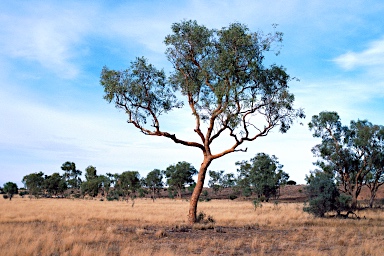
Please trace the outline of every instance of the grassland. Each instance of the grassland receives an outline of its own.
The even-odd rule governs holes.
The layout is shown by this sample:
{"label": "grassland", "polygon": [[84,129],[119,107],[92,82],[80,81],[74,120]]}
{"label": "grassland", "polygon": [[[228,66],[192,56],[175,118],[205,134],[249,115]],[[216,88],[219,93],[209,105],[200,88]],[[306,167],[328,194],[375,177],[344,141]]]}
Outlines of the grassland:
{"label": "grassland", "polygon": [[199,211],[203,211],[215,219],[215,224],[199,224],[192,227],[186,225],[188,202],[184,200],[159,199],[153,202],[149,199],[137,199],[133,208],[130,203],[74,199],[31,199],[15,197],[12,201],[0,199],[0,255],[191,255],[195,254],[208,255],[384,255],[384,209],[365,210],[356,213],[365,219],[338,219],[334,218],[318,219],[302,212],[303,203],[281,203],[277,205],[270,203],[264,203],[262,208],[254,209],[251,202],[243,201],[215,200],[199,203]]}

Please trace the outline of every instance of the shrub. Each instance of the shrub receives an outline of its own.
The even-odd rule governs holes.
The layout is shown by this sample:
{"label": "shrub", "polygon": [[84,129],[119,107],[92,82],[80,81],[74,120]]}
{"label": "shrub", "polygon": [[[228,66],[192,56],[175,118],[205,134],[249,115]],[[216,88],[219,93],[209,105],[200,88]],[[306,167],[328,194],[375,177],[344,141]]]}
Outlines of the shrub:
{"label": "shrub", "polygon": [[233,194],[230,194],[229,197],[230,200],[233,200],[237,198],[237,195]]}
{"label": "shrub", "polygon": [[213,217],[209,215],[208,216],[202,211],[197,215],[196,222],[201,223],[206,223],[204,224],[211,223],[215,223],[215,221]]}
{"label": "shrub", "polygon": [[295,185],[298,183],[294,182],[296,181],[291,180],[287,181],[286,185],[287,184],[288,185]]}
{"label": "shrub", "polygon": [[260,199],[256,199],[252,201],[254,208],[255,212],[257,208],[261,208],[262,207],[261,200]]}
{"label": "shrub", "polygon": [[303,210],[318,217],[324,217],[325,213],[332,211],[336,211],[338,212],[349,209],[349,205],[351,201],[351,197],[344,194],[340,194],[332,176],[326,173],[318,172],[315,177],[311,180],[306,190],[309,198],[308,206],[305,206]]}

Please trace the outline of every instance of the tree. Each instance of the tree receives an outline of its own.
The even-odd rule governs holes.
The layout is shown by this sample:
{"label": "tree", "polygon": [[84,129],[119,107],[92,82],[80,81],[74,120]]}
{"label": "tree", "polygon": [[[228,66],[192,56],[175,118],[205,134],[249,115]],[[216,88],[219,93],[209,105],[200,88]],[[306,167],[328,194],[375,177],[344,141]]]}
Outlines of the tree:
{"label": "tree", "polygon": [[225,174],[223,170],[219,171],[211,171],[210,169],[209,174],[210,178],[208,184],[208,186],[214,190],[214,193],[216,193],[222,190],[222,189],[231,187],[235,186],[236,182],[236,180],[233,173],[227,173]]}
{"label": "tree", "polygon": [[308,194],[309,200],[308,206],[304,207],[304,211],[312,214],[318,217],[323,217],[326,212],[332,211],[338,209],[337,200],[340,194],[334,181],[333,176],[328,173],[322,172],[316,172],[312,174],[312,180],[311,178],[309,184],[306,188],[306,193]]}
{"label": "tree", "polygon": [[82,172],[81,171],[76,169],[76,166],[74,162],[70,162],[68,161],[64,163],[63,163],[61,167],[61,169],[65,172],[64,176],[65,175],[68,185],[71,188],[80,188],[81,180],[80,175],[81,177]]}
{"label": "tree", "polygon": [[[380,146],[382,148],[378,133],[380,126],[374,125],[365,120],[351,121],[350,127],[342,126],[339,115],[335,112],[322,112],[318,115],[314,115],[309,125],[310,130],[313,130],[313,136],[323,139],[321,143],[312,148],[312,152],[320,159],[314,164],[320,167],[322,171],[332,174],[336,174],[337,179],[341,185],[341,191],[351,196],[353,209],[357,207],[357,200],[362,188],[367,182],[367,177],[372,186],[372,190],[376,189],[374,180],[381,178],[380,169]],[[372,174],[374,173],[379,174],[378,176]]]}
{"label": "tree", "polygon": [[283,165],[280,164],[275,156],[270,156],[264,153],[258,153],[255,157],[250,159],[250,162],[246,161],[236,162],[236,165],[239,166],[238,173],[238,185],[244,189],[248,189],[251,193],[255,193],[259,198],[264,197],[267,202],[271,197],[278,197],[279,193],[279,188],[287,182],[289,175],[282,170]]}
{"label": "tree", "polygon": [[85,169],[85,175],[86,181],[81,183],[81,190],[83,194],[87,194],[93,197],[97,196],[99,192],[99,188],[101,187],[101,183],[102,181],[97,174],[97,171],[95,167],[91,165]]}
{"label": "tree", "polygon": [[56,196],[59,194],[62,194],[67,188],[67,184],[64,176],[62,176],[58,173],[53,173],[52,175],[48,176],[46,174],[44,181],[44,186],[43,186],[47,191],[50,194],[52,194]]}
{"label": "tree", "polygon": [[[112,178],[113,176],[109,173],[106,174],[108,175],[99,175],[98,177],[100,184],[100,185],[102,189],[102,196],[106,196],[108,197],[111,186],[113,184],[114,180],[112,180]],[[111,176],[109,176],[110,174]]]}
{"label": "tree", "polygon": [[224,170],[218,171],[211,171],[210,169],[209,174],[210,178],[208,182],[208,186],[213,189],[213,190],[215,194],[221,190],[223,189],[222,182],[223,184],[223,180]]}
{"label": "tree", "polygon": [[34,173],[27,175],[23,177],[22,181],[25,186],[29,191],[29,194],[34,196],[37,197],[41,191],[44,183],[44,173],[42,172],[38,172],[40,173]]}
{"label": "tree", "polygon": [[[101,84],[104,88],[105,94],[104,98],[109,102],[114,102],[116,107],[123,110],[128,116],[127,122],[133,125],[146,135],[165,137],[176,143],[201,150],[203,158],[199,171],[196,185],[191,197],[189,209],[189,222],[193,224],[196,220],[197,203],[203,187],[207,170],[212,161],[233,152],[247,151],[240,147],[245,142],[252,141],[268,135],[273,128],[278,127],[282,133],[286,133],[295,119],[304,117],[303,110],[293,108],[294,95],[288,92],[288,83],[291,79],[283,67],[274,64],[267,66],[263,65],[264,53],[275,49],[274,45],[282,42],[282,33],[278,32],[265,35],[261,32],[253,33],[243,24],[235,23],[221,29],[209,29],[192,21],[183,21],[172,25],[172,34],[165,37],[166,54],[175,71],[167,78],[163,70],[158,70],[144,58],[138,58],[132,63],[130,68],[124,71],[115,71],[104,67],[101,73]],[[197,136],[197,140],[186,140],[162,127],[160,116],[188,104],[195,121],[193,131]],[[232,140],[232,145],[217,152],[212,152],[211,147],[215,139],[228,135]],[[184,101],[177,97],[184,96]]]}
{"label": "tree", "polygon": [[174,189],[177,191],[178,197],[179,198],[183,197],[182,196],[182,190],[185,189],[185,186],[194,184],[193,175],[197,174],[197,170],[189,163],[188,163],[184,161],[183,162],[179,162],[175,165],[170,165],[165,171],[165,175],[167,179],[167,183],[170,187],[170,189]]}
{"label": "tree", "polygon": [[163,186],[164,185],[162,180],[163,178],[163,173],[158,169],[154,169],[154,170],[148,173],[146,178],[144,179],[144,183],[146,187],[147,187],[151,190],[152,196],[151,196],[154,202],[155,201],[156,193],[160,192],[159,191]]}
{"label": "tree", "polygon": [[126,171],[119,175],[115,188],[119,189],[123,194],[126,198],[127,202],[130,197],[132,201],[132,208],[134,205],[134,200],[136,196],[136,192],[141,186],[140,177],[139,172],[135,171]]}
{"label": "tree", "polygon": [[368,163],[369,172],[365,176],[364,184],[369,188],[370,192],[370,199],[369,204],[371,209],[373,207],[373,203],[376,196],[377,191],[384,183],[384,126],[373,125],[369,124],[370,128],[371,142],[369,149],[370,149],[370,157]]}
{"label": "tree", "polygon": [[6,193],[10,201],[12,199],[13,195],[18,193],[18,187],[16,183],[10,182],[8,182],[3,185],[3,189],[4,193]]}

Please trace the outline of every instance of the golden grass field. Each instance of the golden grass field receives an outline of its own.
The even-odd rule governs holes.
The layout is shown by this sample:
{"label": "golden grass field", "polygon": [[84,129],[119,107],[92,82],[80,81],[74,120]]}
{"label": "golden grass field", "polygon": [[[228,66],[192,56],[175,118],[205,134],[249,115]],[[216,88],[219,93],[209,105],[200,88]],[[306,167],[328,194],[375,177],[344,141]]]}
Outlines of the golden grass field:
{"label": "golden grass field", "polygon": [[277,205],[270,203],[264,203],[262,208],[254,209],[252,203],[248,201],[215,200],[199,203],[198,210],[212,216],[216,220],[216,224],[197,224],[191,227],[186,224],[188,207],[189,203],[185,200],[158,199],[154,202],[149,199],[137,199],[133,208],[130,203],[119,201],[106,201],[73,199],[32,199],[16,197],[11,201],[0,199],[0,255],[8,255],[168,255],[342,255],[384,255],[384,209],[365,210],[356,213],[365,219],[339,219],[333,218],[321,219],[315,218],[302,211],[303,203],[281,203]]}

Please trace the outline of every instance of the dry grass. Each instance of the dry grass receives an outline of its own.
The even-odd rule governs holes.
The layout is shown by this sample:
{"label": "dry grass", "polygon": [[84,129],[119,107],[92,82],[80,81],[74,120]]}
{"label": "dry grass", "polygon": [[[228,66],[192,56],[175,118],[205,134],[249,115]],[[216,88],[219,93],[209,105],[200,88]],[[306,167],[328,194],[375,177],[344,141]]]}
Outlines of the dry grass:
{"label": "dry grass", "polygon": [[362,220],[340,219],[316,219],[302,211],[302,204],[281,204],[277,207],[272,204],[265,204],[255,211],[251,202],[216,200],[199,203],[199,211],[203,211],[215,219],[215,224],[202,224],[193,228],[189,227],[186,222],[189,203],[185,201],[164,199],[153,202],[149,200],[136,200],[134,208],[125,202],[107,202],[87,200],[47,199],[30,200],[16,197],[12,201],[0,199],[0,241],[1,255],[189,255],[193,254],[208,255],[376,255],[382,255],[384,248],[384,211],[379,209],[360,212],[356,213],[367,218]]}

